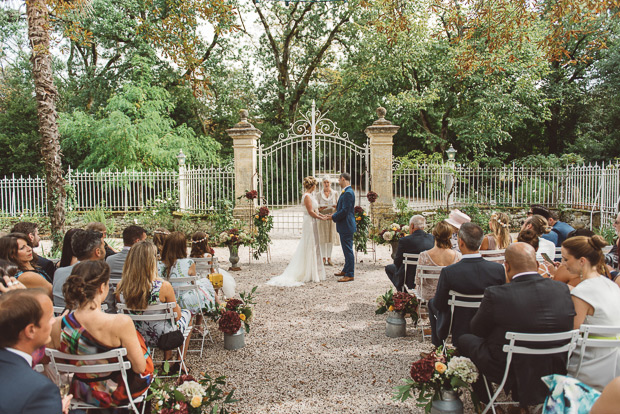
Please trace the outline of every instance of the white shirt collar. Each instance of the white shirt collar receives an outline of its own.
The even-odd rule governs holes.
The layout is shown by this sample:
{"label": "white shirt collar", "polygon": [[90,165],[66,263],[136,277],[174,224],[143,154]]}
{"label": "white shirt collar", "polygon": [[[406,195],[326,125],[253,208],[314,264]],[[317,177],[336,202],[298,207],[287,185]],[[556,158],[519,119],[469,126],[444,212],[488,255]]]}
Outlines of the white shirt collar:
{"label": "white shirt collar", "polygon": [[130,250],[132,246],[123,246],[123,249],[121,250]]}
{"label": "white shirt collar", "polygon": [[471,254],[463,254],[461,260],[463,259],[474,258],[480,258],[482,257],[480,253],[475,253]]}
{"label": "white shirt collar", "polygon": [[526,271],[528,272],[522,272],[517,274],[513,276],[511,280],[513,280],[517,278],[518,277],[529,274],[536,274],[536,272]]}
{"label": "white shirt collar", "polygon": [[32,366],[33,359],[31,355],[24,352],[23,351],[8,347],[4,348],[8,351],[13,353],[25,359],[29,366]]}

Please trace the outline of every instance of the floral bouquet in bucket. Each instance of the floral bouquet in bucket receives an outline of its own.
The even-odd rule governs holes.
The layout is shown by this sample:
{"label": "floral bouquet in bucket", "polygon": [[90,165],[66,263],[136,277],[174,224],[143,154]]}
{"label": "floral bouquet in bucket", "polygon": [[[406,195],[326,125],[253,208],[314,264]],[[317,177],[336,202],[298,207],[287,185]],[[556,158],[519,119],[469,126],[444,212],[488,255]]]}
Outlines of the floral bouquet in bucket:
{"label": "floral bouquet in bucket", "polygon": [[224,304],[220,304],[218,308],[204,309],[205,314],[218,323],[219,330],[228,335],[233,335],[241,328],[242,324],[247,334],[250,330],[250,324],[253,314],[253,307],[254,303],[253,295],[257,289],[257,285],[247,294],[244,292],[240,293],[240,299],[233,298],[228,300]]}
{"label": "floral bouquet in bucket", "polygon": [[237,228],[231,228],[220,233],[218,238],[220,245],[230,246],[234,246],[247,245],[252,244],[253,240],[252,236],[241,230]]}
{"label": "floral bouquet in bucket", "polygon": [[427,413],[431,412],[432,401],[441,399],[441,390],[451,390],[457,392],[461,389],[469,389],[474,404],[478,404],[478,399],[471,386],[478,378],[478,372],[476,367],[470,359],[465,357],[455,356],[455,349],[439,347],[428,355],[412,363],[410,371],[410,378],[404,379],[404,385],[396,387],[395,400],[404,401],[413,397],[412,391],[417,394],[418,406],[424,407]]}
{"label": "floral bouquet in bucket", "polygon": [[[190,375],[181,375],[177,381],[164,381],[159,378],[155,379],[150,389],[150,394],[146,401],[152,401],[152,409],[155,414],[198,414],[206,412],[224,414],[229,412],[223,405],[237,402],[233,397],[234,390],[229,393],[224,393],[222,387],[226,385],[225,377],[211,378],[207,373],[202,373],[198,379]],[[169,365],[166,361],[164,365],[164,374],[168,374]]]}
{"label": "floral bouquet in bucket", "polygon": [[409,226],[407,225],[400,226],[398,223],[392,223],[390,226],[384,229],[380,230],[378,234],[375,235],[374,240],[379,244],[388,244],[399,241],[403,237],[407,236],[409,230]]}
{"label": "floral bouquet in bucket", "polygon": [[394,293],[391,287],[388,292],[378,297],[376,301],[378,306],[377,310],[374,313],[378,315],[388,312],[398,312],[404,315],[409,314],[414,324],[418,319],[418,315],[417,310],[419,303],[416,297],[406,292],[398,292]]}

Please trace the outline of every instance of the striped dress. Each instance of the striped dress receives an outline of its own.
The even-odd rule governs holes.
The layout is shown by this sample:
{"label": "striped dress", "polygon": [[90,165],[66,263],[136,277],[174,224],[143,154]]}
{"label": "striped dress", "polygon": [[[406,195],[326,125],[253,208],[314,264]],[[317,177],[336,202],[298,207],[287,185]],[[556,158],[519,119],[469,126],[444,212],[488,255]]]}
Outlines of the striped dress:
{"label": "striped dress", "polygon": [[[129,403],[127,391],[120,372],[91,374],[74,374],[71,386],[71,392],[75,399],[100,407],[113,407]],[[82,327],[75,317],[73,311],[62,319],[61,326],[60,351],[65,353],[77,355],[87,355],[106,352],[114,349],[100,343]],[[128,382],[133,398],[140,396],[150,385],[153,379],[154,365],[143,338],[140,333],[136,331],[146,362],[146,368],[143,373],[137,374],[132,370],[128,370]],[[105,359],[95,361],[71,361],[77,365],[106,363]],[[106,362],[116,362],[115,358]]]}

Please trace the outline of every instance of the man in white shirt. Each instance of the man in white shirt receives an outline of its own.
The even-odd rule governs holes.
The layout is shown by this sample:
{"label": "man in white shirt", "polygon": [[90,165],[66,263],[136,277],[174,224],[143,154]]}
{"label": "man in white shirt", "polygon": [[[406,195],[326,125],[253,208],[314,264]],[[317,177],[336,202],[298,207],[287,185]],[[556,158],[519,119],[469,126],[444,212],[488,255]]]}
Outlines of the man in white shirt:
{"label": "man in white shirt", "polygon": [[53,323],[55,322],[52,302],[43,290],[36,289],[10,291],[0,296],[0,363],[0,414],[10,414],[60,414],[63,410],[63,405],[67,407],[71,397],[66,397],[63,404],[58,387],[48,378],[32,369],[32,353],[50,341],[50,335]]}

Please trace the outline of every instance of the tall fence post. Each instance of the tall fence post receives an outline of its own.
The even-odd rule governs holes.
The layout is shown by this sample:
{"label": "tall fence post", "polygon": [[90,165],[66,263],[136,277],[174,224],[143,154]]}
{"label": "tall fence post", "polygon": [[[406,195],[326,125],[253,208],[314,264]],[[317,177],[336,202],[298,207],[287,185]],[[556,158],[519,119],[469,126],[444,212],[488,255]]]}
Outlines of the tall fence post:
{"label": "tall fence post", "polygon": [[373,209],[373,221],[375,226],[379,226],[384,221],[391,220],[394,214],[393,196],[392,161],[393,137],[400,127],[392,124],[391,122],[385,119],[386,109],[380,106],[376,111],[379,118],[370,126],[365,129],[365,134],[370,138],[370,158],[371,190],[377,193],[378,199],[375,203]]}
{"label": "tall fence post", "polygon": [[187,208],[187,185],[186,168],[185,163],[186,157],[181,148],[181,150],[177,156],[179,171],[178,179],[179,197],[179,212],[185,212]]}
{"label": "tall fence post", "polygon": [[[234,127],[227,130],[226,131],[233,140],[235,175],[235,190],[234,188],[235,199],[242,198],[247,190],[257,190],[257,144],[262,132],[253,126],[248,120],[249,112],[243,108],[239,113],[241,120]],[[257,202],[255,198],[253,208],[247,203],[236,203],[233,213],[236,218],[245,219],[249,217],[251,210],[256,207]]]}

